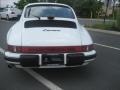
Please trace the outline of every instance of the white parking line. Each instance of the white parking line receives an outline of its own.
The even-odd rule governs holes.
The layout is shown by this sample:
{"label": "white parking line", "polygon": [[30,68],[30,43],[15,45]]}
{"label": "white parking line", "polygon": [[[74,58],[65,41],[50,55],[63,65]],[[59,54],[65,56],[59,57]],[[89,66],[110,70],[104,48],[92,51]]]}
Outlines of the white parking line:
{"label": "white parking line", "polygon": [[51,90],[64,90],[58,86],[45,78],[39,74],[34,71],[30,69],[22,69],[25,71],[33,77],[38,81],[44,85]]}
{"label": "white parking line", "polygon": [[96,45],[109,48],[117,50],[120,50],[120,48],[118,48],[110,46],[97,43],[93,43]]}
{"label": "white parking line", "polygon": [[[51,90],[64,90],[58,86],[50,81],[46,79],[42,76],[34,71],[30,69],[23,69],[23,70],[33,77],[41,83]],[[0,47],[0,53],[4,54],[5,50]]]}
{"label": "white parking line", "polygon": [[[22,69],[26,72],[38,81],[44,85],[51,90],[64,90],[58,86],[45,78],[36,72],[30,69]],[[96,45],[108,48],[118,50],[120,50],[120,48],[118,48],[110,46],[97,43],[93,43]],[[3,55],[5,51],[5,50],[1,48],[0,47],[0,51]]]}

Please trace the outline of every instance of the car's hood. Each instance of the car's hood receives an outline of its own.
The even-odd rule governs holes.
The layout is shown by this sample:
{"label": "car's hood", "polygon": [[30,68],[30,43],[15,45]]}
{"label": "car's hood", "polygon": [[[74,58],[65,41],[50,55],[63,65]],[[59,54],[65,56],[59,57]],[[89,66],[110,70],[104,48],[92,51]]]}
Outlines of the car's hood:
{"label": "car's hood", "polygon": [[22,32],[22,46],[70,46],[77,45],[81,45],[81,40],[79,30],[70,28],[57,28],[53,27],[55,28],[46,27],[43,27],[39,28],[25,28]]}

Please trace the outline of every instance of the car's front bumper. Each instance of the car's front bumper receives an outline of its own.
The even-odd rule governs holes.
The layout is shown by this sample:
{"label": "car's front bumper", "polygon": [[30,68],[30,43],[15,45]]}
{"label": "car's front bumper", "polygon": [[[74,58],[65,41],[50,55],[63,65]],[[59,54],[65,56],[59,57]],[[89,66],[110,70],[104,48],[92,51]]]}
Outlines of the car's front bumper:
{"label": "car's front bumper", "polygon": [[91,50],[93,51],[78,53],[64,53],[60,54],[62,53],[58,54],[60,53],[56,54],[29,54],[17,53],[5,52],[5,58],[8,64],[13,64],[17,66],[18,67],[27,67],[31,68],[29,67],[34,68],[60,68],[71,67],[75,67],[88,64],[90,62],[94,60],[95,60],[96,56],[96,52],[95,50]]}
{"label": "car's front bumper", "polygon": [[17,16],[17,14],[9,14],[9,18],[16,18]]}

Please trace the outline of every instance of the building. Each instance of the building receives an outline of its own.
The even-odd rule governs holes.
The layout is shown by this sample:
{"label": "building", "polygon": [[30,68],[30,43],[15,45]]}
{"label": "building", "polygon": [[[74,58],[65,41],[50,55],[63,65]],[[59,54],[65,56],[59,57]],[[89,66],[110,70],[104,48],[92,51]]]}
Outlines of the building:
{"label": "building", "polygon": [[[114,3],[114,0],[109,0],[109,5],[109,7],[112,7]],[[100,1],[104,2],[105,7],[106,5],[108,1],[108,0],[100,0]],[[115,0],[115,6],[119,4],[119,0]]]}
{"label": "building", "polygon": [[14,5],[15,7],[14,2],[18,2],[20,0],[0,0],[0,7],[4,7],[9,6],[9,7],[13,6],[14,8]]}
{"label": "building", "polygon": [[109,0],[109,3],[108,2],[108,0],[100,0],[104,3],[103,10],[104,14],[106,12],[107,4],[108,3],[108,4],[107,17],[108,16],[110,16],[113,12],[113,5],[115,10],[120,4],[119,5],[119,0],[115,0],[115,3],[114,0]]}

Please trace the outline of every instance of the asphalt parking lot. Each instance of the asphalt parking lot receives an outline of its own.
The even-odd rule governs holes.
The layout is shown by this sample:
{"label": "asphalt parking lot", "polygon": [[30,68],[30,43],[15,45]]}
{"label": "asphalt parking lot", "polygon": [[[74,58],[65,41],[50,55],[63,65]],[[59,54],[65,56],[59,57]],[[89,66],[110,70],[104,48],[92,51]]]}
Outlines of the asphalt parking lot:
{"label": "asphalt parking lot", "polygon": [[[120,90],[120,35],[111,34],[89,31],[95,43],[96,43],[95,46],[97,52],[97,56],[96,61],[93,62],[86,66],[82,67],[75,68],[57,69],[20,69],[12,68],[14,69],[9,69],[6,64],[2,53],[0,55],[0,90],[51,90],[49,89],[54,90]],[[4,51],[6,48],[6,35],[11,26],[17,21],[0,21],[0,46]]]}

